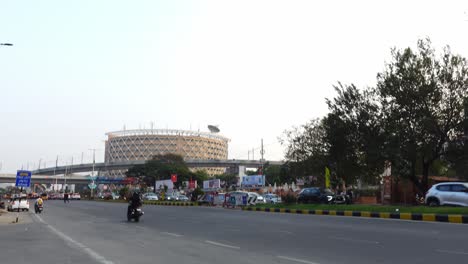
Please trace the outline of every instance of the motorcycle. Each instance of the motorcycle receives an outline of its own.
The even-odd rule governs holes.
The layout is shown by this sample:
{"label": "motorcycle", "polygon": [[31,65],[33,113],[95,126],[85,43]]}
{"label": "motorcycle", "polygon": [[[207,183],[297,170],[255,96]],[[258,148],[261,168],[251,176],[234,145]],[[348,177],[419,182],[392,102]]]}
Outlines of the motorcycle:
{"label": "motorcycle", "polygon": [[127,213],[127,219],[129,222],[133,219],[136,221],[134,222],[139,222],[140,217],[144,214],[144,213],[141,208],[142,207],[135,207],[137,208],[131,207],[129,204],[129,209]]}
{"label": "motorcycle", "polygon": [[35,213],[38,214],[38,213],[40,214],[43,210],[43,205],[41,204],[35,204]]}
{"label": "motorcycle", "polygon": [[332,203],[335,204],[351,204],[352,202],[350,196],[346,194],[338,194],[333,197]]}

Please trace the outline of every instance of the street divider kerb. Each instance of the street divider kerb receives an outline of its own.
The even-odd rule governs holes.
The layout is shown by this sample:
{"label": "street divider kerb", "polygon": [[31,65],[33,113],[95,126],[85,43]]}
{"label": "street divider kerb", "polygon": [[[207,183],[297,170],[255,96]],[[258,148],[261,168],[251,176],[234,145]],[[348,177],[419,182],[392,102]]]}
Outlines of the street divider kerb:
{"label": "street divider kerb", "polygon": [[275,208],[243,207],[242,210],[247,211],[267,212],[276,213],[306,214],[321,215],[346,216],[357,217],[380,218],[393,219],[408,220],[419,221],[440,222],[453,223],[468,224],[468,215],[443,214],[417,213],[400,213],[380,212],[358,211],[348,211],[326,210],[317,210],[299,209],[279,208]]}
{"label": "street divider kerb", "polygon": [[149,205],[154,205],[171,206],[197,206],[200,204],[197,202],[171,202],[153,201],[144,201],[144,204]]}

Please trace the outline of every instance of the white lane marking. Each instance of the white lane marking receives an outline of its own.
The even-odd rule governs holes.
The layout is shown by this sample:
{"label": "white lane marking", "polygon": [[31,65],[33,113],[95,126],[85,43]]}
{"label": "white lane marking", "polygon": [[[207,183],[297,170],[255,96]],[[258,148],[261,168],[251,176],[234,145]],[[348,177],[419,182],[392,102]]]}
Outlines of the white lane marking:
{"label": "white lane marking", "polygon": [[96,261],[102,264],[114,264],[113,262],[106,259],[101,255],[91,249],[83,244],[79,242],[74,240],[70,237],[61,232],[45,222],[40,216],[36,215],[35,216],[39,221],[45,225],[47,227],[54,233],[66,242],[68,242],[70,245],[82,250],[83,251]]}
{"label": "white lane marking", "polygon": [[207,240],[204,242],[206,243],[218,246],[234,249],[240,249],[240,247],[236,246],[229,245],[213,241]]}
{"label": "white lane marking", "polygon": [[291,261],[302,263],[309,264],[318,264],[320,263],[314,262],[313,262],[301,259],[293,258],[285,256],[277,256],[277,258],[278,258]]}
{"label": "white lane marking", "polygon": [[439,249],[435,251],[437,252],[444,253],[453,254],[464,255],[468,255],[468,252],[457,251],[443,250],[442,250]]}
{"label": "white lane marking", "polygon": [[161,232],[161,234],[164,234],[176,237],[181,237],[184,235],[174,233],[166,232]]}
{"label": "white lane marking", "polygon": [[380,242],[376,241],[365,240],[355,239],[343,237],[328,237],[331,239],[346,241],[355,242],[365,243],[374,244],[380,244]]}
{"label": "white lane marking", "polygon": [[278,232],[292,235],[293,233],[289,231],[281,230],[276,231]]}

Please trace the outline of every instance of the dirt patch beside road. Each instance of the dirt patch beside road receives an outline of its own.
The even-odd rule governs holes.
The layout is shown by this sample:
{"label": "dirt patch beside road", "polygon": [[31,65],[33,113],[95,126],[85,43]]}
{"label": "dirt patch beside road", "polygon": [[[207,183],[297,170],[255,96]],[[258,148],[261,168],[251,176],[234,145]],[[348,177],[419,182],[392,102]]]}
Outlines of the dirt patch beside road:
{"label": "dirt patch beside road", "polygon": [[[18,212],[20,213],[14,212],[8,212],[5,210],[0,210],[0,225],[17,224],[21,224],[30,223],[32,222],[31,215],[29,212]],[[18,223],[16,223],[16,218],[18,214]]]}

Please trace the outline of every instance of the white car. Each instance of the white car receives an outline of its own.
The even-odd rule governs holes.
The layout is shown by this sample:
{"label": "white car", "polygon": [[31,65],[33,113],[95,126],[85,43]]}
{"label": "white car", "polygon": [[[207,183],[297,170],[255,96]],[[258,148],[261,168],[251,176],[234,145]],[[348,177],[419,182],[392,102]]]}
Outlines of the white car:
{"label": "white car", "polygon": [[468,183],[464,182],[448,182],[436,184],[430,188],[425,197],[425,203],[430,206],[449,205],[464,206],[468,206]]}
{"label": "white car", "polygon": [[10,211],[14,211],[18,210],[18,208],[22,211],[29,211],[29,200],[25,197],[21,198],[21,202],[20,203],[19,198],[15,198],[11,199],[8,205],[7,210]]}
{"label": "white car", "polygon": [[264,195],[265,199],[266,204],[267,203],[274,204],[281,203],[281,199],[278,195],[274,194],[266,194]]}
{"label": "white car", "polygon": [[256,204],[258,203],[262,204],[260,203],[265,203],[265,198],[261,195],[257,193],[253,192],[249,192],[248,195],[249,193],[249,198],[252,197],[253,197],[255,198],[251,201]]}
{"label": "white car", "polygon": [[154,193],[146,193],[143,195],[143,199],[145,200],[152,201],[158,201],[159,199],[159,197]]}
{"label": "white car", "polygon": [[179,201],[188,201],[189,200],[187,196],[183,195],[178,195],[177,197],[176,195],[176,200]]}

